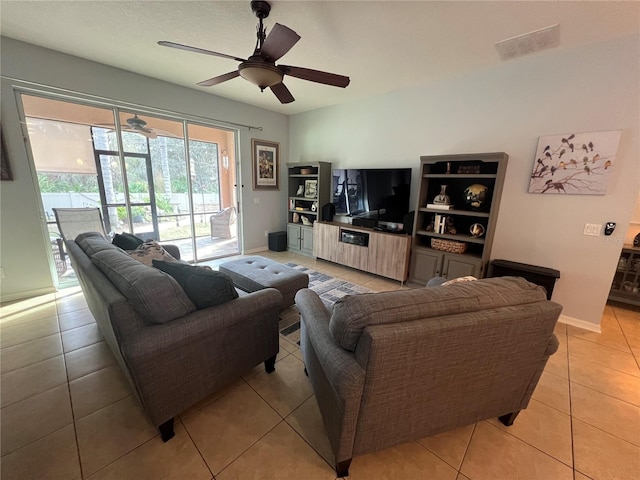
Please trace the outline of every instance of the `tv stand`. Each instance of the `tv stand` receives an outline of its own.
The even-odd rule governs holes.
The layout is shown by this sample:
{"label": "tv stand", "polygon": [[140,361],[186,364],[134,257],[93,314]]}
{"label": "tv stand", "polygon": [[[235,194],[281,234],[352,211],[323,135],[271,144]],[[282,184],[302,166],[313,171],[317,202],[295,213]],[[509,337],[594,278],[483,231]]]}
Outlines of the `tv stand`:
{"label": "tv stand", "polygon": [[403,282],[407,279],[411,241],[411,236],[374,230],[373,228],[360,227],[342,223],[326,222],[316,222],[314,229],[314,257],[319,258],[374,274],[394,279]]}

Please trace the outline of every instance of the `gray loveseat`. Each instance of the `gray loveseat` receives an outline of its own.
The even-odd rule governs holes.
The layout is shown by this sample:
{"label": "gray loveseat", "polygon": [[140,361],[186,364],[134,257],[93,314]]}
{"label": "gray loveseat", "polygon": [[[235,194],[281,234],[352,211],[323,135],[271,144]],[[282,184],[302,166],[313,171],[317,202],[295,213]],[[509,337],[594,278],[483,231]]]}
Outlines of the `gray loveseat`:
{"label": "gray loveseat", "polygon": [[492,417],[497,417],[509,426],[519,411],[526,408],[548,358],[557,350],[558,342],[553,332],[562,307],[547,300],[545,290],[520,278],[502,277],[438,287],[351,296],[338,301],[330,312],[313,291],[305,289],[296,294],[296,304],[301,314],[301,347],[306,370],[312,384],[334,454],[338,476],[346,476],[352,457],[384,449],[397,444],[433,435]]}
{"label": "gray loveseat", "polygon": [[279,348],[278,318],[282,297],[276,289],[266,289],[250,294],[239,292],[239,298],[214,306],[198,310],[176,281],[171,276],[141,263],[97,233],[80,234],[75,241],[66,241],[67,250],[89,307],[107,343],[154,425],[158,426],[164,442],[173,437],[173,420],[175,416],[262,362],[268,372],[272,373]]}

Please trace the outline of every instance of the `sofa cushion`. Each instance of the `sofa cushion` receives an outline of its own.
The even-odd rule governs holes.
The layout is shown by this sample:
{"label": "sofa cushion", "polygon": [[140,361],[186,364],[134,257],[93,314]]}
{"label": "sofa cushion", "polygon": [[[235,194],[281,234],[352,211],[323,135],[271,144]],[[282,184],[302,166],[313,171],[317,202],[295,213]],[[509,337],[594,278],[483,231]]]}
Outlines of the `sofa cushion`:
{"label": "sofa cushion", "polygon": [[221,272],[215,271],[207,267],[196,266],[177,262],[170,262],[154,260],[152,262],[154,267],[172,276],[184,290],[186,294],[195,305],[197,309],[201,309],[225,303],[238,297],[233,281],[229,276]]}
{"label": "sofa cushion", "polygon": [[169,262],[177,262],[177,260],[172,256],[159,244],[155,241],[149,240],[141,244],[134,250],[128,252],[131,257],[152,268],[152,260],[159,260]]}
{"label": "sofa cushion", "polygon": [[338,345],[347,350],[354,351],[364,328],[370,325],[386,324],[438,317],[538,302],[546,300],[546,294],[543,288],[516,277],[498,277],[469,282],[460,282],[441,288],[423,288],[408,290],[354,295],[338,300],[334,306],[329,325],[330,332]]}
{"label": "sofa cushion", "polygon": [[90,257],[94,254],[100,251],[114,249],[120,251],[118,247],[112,244],[101,234],[97,232],[86,232],[78,235],[75,240],[79,247]]}
{"label": "sofa cushion", "polygon": [[112,243],[120,248],[124,250],[135,250],[139,246],[144,243],[144,240],[132,234],[124,232],[120,234],[116,233],[113,239]]}
{"label": "sofa cushion", "polygon": [[129,301],[134,309],[147,324],[162,324],[183,316],[195,310],[194,305],[176,281],[170,276],[158,270],[147,266],[134,259],[115,246],[115,250],[106,250],[95,253],[91,258],[93,262]]}

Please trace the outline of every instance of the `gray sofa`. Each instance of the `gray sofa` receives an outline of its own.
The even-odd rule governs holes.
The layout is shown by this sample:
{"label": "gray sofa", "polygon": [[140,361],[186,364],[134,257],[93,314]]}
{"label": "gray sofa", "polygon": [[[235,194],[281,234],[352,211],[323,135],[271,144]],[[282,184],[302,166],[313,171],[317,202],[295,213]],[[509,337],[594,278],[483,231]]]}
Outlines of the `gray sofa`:
{"label": "gray sofa", "polygon": [[78,235],[75,241],[66,241],[67,251],[89,307],[107,343],[154,425],[158,426],[164,442],[173,437],[173,420],[175,416],[262,362],[269,373],[273,371],[279,347],[278,319],[282,296],[276,289],[266,289],[250,294],[239,292],[239,298],[214,306],[198,310],[175,280],[158,269],[146,266],[113,245],[97,232]]}
{"label": "gray sofa", "polygon": [[509,426],[519,411],[526,408],[549,356],[557,350],[558,342],[553,332],[562,307],[547,300],[544,289],[519,278],[501,277],[437,287],[352,296],[338,301],[330,312],[313,291],[305,289],[296,294],[296,304],[301,314],[301,348],[307,373],[312,384],[334,454],[338,476],[346,476],[352,457],[384,449],[394,445],[436,434],[492,417],[497,417]]}

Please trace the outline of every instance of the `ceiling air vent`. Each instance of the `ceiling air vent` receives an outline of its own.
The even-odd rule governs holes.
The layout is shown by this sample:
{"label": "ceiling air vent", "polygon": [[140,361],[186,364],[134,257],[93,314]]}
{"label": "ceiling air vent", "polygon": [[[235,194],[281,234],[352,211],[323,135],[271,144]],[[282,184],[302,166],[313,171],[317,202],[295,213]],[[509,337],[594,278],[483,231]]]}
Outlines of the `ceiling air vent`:
{"label": "ceiling air vent", "polygon": [[497,42],[495,46],[502,60],[506,60],[543,50],[559,46],[560,34],[559,24],[555,24],[538,30]]}

